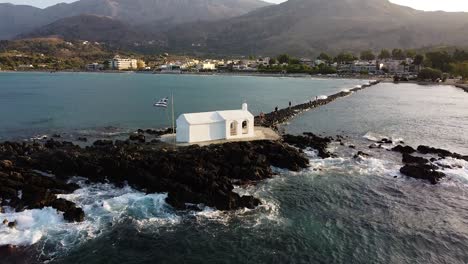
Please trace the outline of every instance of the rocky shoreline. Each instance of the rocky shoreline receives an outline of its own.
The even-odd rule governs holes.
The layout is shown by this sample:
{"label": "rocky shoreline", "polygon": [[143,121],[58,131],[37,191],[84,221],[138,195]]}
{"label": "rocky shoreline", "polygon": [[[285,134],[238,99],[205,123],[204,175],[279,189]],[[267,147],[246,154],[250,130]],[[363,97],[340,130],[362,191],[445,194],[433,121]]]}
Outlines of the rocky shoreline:
{"label": "rocky shoreline", "polygon": [[[468,161],[468,156],[464,156],[457,153],[453,153],[447,150],[421,145],[415,149],[409,146],[398,145],[391,150],[402,153],[402,161],[405,165],[399,170],[402,174],[413,178],[426,180],[433,184],[439,183],[446,175],[443,170],[450,168],[437,162],[440,160],[450,158],[458,159]],[[420,155],[416,157],[414,154]]]}
{"label": "rocky shoreline", "polygon": [[[235,185],[251,184],[274,176],[271,166],[296,171],[307,167],[309,161],[301,151],[279,141],[236,142],[202,147],[196,146],[174,148],[156,140],[145,143],[133,140],[119,141],[111,141],[97,140],[92,146],[82,147],[69,142],[61,142],[52,139],[44,143],[18,143],[8,142],[0,143],[0,208],[9,207],[17,211],[37,208],[52,207],[64,213],[65,220],[72,222],[79,222],[84,220],[84,211],[68,201],[59,198],[55,195],[74,192],[79,186],[67,183],[73,177],[78,175],[87,178],[89,182],[110,182],[118,186],[128,185],[138,190],[148,193],[168,193],[167,203],[180,210],[193,209],[200,204],[222,210],[234,210],[240,208],[253,208],[260,204],[259,200],[251,196],[241,196],[233,191]],[[6,221],[14,222],[13,218]]]}
{"label": "rocky shoreline", "polygon": [[365,84],[355,88],[339,92],[329,96],[325,99],[310,100],[310,101],[305,103],[278,110],[270,113],[264,114],[264,117],[258,116],[255,117],[255,124],[259,126],[269,127],[277,130],[277,126],[288,121],[293,118],[297,115],[305,111],[325,105],[330,103],[334,101],[339,98],[347,96],[353,93],[378,84],[381,82],[377,80],[378,81],[373,81],[368,84]]}

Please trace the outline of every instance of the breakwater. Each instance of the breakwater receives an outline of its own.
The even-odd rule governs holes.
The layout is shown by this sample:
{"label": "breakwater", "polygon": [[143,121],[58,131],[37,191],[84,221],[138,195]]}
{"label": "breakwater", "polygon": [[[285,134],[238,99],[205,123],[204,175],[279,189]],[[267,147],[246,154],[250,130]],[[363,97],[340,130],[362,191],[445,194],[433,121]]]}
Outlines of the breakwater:
{"label": "breakwater", "polygon": [[328,104],[334,101],[339,98],[347,96],[351,94],[380,83],[380,81],[376,80],[368,83],[348,90],[344,90],[334,94],[326,97],[327,98],[318,97],[314,100],[311,100],[305,103],[296,105],[286,108],[277,110],[266,114],[260,115],[255,117],[255,124],[259,126],[269,127],[277,130],[277,125],[279,125],[286,122],[302,112],[318,107]]}

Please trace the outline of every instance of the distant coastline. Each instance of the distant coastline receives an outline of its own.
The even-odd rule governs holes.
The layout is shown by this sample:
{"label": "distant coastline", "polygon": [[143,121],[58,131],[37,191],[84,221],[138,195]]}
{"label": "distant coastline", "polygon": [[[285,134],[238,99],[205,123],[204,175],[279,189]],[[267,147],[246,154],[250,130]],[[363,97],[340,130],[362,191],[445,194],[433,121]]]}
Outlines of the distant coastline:
{"label": "distant coastline", "polygon": [[197,72],[175,73],[164,73],[148,71],[119,71],[115,70],[97,71],[64,70],[53,72],[41,70],[15,71],[7,70],[0,70],[0,73],[48,73],[52,74],[57,73],[78,73],[101,74],[143,74],[166,75],[181,75],[204,76],[229,76],[252,77],[262,77],[307,78],[337,79],[371,80],[378,80],[383,83],[393,83],[397,84],[402,83],[409,83],[421,85],[441,85],[454,86],[468,92],[468,84],[462,84],[457,81],[459,80],[452,79],[448,79],[444,82],[437,82],[417,81],[413,80],[407,81],[394,82],[393,78],[389,77],[373,76],[369,75],[363,76],[348,76],[332,75],[334,76],[326,75],[313,75],[302,73],[292,73],[288,74],[280,73],[271,73],[249,72]]}

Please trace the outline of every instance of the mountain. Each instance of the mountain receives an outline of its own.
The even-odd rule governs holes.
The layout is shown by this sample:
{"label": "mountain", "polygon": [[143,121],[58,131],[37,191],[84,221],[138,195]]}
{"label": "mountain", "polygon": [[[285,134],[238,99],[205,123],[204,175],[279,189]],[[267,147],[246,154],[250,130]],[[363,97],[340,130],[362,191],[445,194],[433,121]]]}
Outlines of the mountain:
{"label": "mountain", "polygon": [[338,51],[342,50],[357,51],[365,49],[398,48],[411,48],[442,44],[455,45],[464,45],[468,40],[468,13],[430,12],[420,11],[394,4],[386,0],[290,0],[284,3],[263,8],[238,17],[215,22],[198,22],[181,25],[166,33],[170,46],[178,50],[197,52],[241,54],[276,54],[285,52],[297,55],[314,55],[321,51]]}
{"label": "mountain", "polygon": [[258,0],[81,0],[68,4],[62,3],[43,9],[26,6],[7,4],[0,4],[0,39],[9,39],[15,36],[29,32],[35,28],[47,25],[61,19],[69,17],[75,17],[84,14],[89,14],[108,17],[119,20],[130,25],[141,25],[144,27],[166,27],[181,23],[199,21],[210,21],[238,16],[259,8],[270,5],[268,3]]}
{"label": "mountain", "polygon": [[67,40],[84,40],[102,42],[121,43],[123,44],[141,40],[147,38],[145,34],[139,31],[133,29],[125,23],[110,17],[93,15],[80,15],[61,19],[37,29],[28,34],[20,35],[19,38],[57,37]]}
{"label": "mountain", "polygon": [[43,24],[48,22],[50,20],[42,15],[42,10],[34,7],[22,5],[17,5],[0,3],[0,39],[8,39],[16,36],[19,32],[23,32],[34,29],[39,24]]}

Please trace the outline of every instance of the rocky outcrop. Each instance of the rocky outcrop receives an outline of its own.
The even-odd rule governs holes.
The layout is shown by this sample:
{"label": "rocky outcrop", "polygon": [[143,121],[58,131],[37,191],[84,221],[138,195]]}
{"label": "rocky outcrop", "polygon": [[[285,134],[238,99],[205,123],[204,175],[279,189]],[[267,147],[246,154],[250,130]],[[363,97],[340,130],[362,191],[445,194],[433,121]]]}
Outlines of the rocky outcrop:
{"label": "rocky outcrop", "polygon": [[443,173],[435,170],[437,167],[429,165],[406,165],[400,169],[400,172],[405,175],[411,177],[419,179],[429,180],[432,184],[436,184],[446,175]]}
{"label": "rocky outcrop", "polygon": [[348,91],[342,91],[335,94],[329,96],[325,99],[310,100],[310,101],[305,103],[278,110],[270,113],[264,114],[264,116],[255,116],[255,124],[261,126],[269,127],[275,129],[278,125],[286,122],[298,114],[305,111],[328,104],[334,101],[339,98],[347,96],[353,93],[374,85],[380,83],[380,81],[376,81],[351,89]]}
{"label": "rocky outcrop", "polygon": [[453,153],[447,150],[443,149],[420,145],[417,149],[419,153],[424,154],[435,154],[442,158],[452,157],[453,158],[458,159],[462,159],[468,161],[468,156],[464,156],[460,154],[456,153]]}
{"label": "rocky outcrop", "polygon": [[[402,160],[406,165],[399,169],[401,173],[407,176],[419,179],[424,179],[429,181],[433,184],[437,184],[440,180],[446,176],[442,171],[450,166],[438,164],[437,160],[449,157],[459,159],[468,160],[468,156],[464,156],[457,153],[453,153],[447,150],[421,145],[416,150],[409,146],[403,146],[399,145],[392,149],[394,151],[400,152],[404,155]],[[409,155],[416,152],[428,156],[426,157],[422,157]],[[430,155],[438,155],[435,157]]]}
{"label": "rocky outcrop", "polygon": [[302,135],[304,136],[284,135],[283,138],[284,142],[299,148],[303,149],[310,148],[314,149],[318,151],[318,156],[322,158],[328,158],[333,156],[327,149],[328,145],[332,142],[333,138],[327,137],[323,138],[311,133],[306,132]]}
{"label": "rocky outcrop", "polygon": [[[82,209],[77,207],[71,202],[65,202],[55,196],[58,194],[71,193],[79,187],[73,184],[67,184],[62,180],[43,176],[36,172],[30,169],[19,168],[16,164],[22,164],[29,159],[25,156],[17,156],[15,162],[8,160],[0,160],[0,207],[5,206],[9,206],[19,211],[26,209],[30,209],[48,207],[52,207],[64,213],[64,218],[71,222],[75,221],[80,222],[84,220],[84,214]],[[1,148],[5,153],[14,149],[20,145],[9,144],[3,144]]]}
{"label": "rocky outcrop", "polygon": [[399,152],[403,154],[405,153],[407,154],[411,154],[415,152],[416,152],[416,150],[410,146],[406,146],[398,145],[396,147],[392,148],[392,151]]}
{"label": "rocky outcrop", "polygon": [[[280,142],[272,141],[239,142],[201,147],[197,146],[182,147],[175,149],[171,146],[153,142],[141,143],[134,141],[97,141],[92,145],[85,148],[69,143],[50,140],[43,145],[36,144],[0,143],[0,160],[8,157],[16,167],[21,168],[24,181],[20,180],[2,186],[0,197],[13,198],[10,203],[23,204],[14,208],[22,209],[51,206],[65,212],[64,217],[68,220],[82,221],[84,214],[71,203],[61,199],[56,199],[56,193],[69,193],[78,187],[62,183],[75,175],[85,176],[92,182],[102,182],[109,181],[119,186],[127,184],[139,190],[149,193],[168,193],[167,202],[178,209],[185,209],[187,204],[202,204],[222,210],[229,210],[246,207],[253,208],[261,202],[252,196],[241,196],[233,191],[235,184],[249,184],[274,176],[270,166],[297,171],[308,166],[308,159],[299,151]],[[34,169],[55,175],[55,179],[33,174]],[[17,200],[18,190],[22,190],[22,200]],[[3,178],[9,182],[12,176],[9,174]],[[4,167],[14,166],[9,162],[5,162]],[[29,179],[35,180],[28,185]],[[46,186],[40,184],[47,181]]]}
{"label": "rocky outcrop", "polygon": [[403,153],[403,160],[402,158],[403,163],[408,164],[420,164],[420,165],[424,164],[428,164],[429,162],[430,161],[422,157],[413,156],[409,154],[405,153]]}

